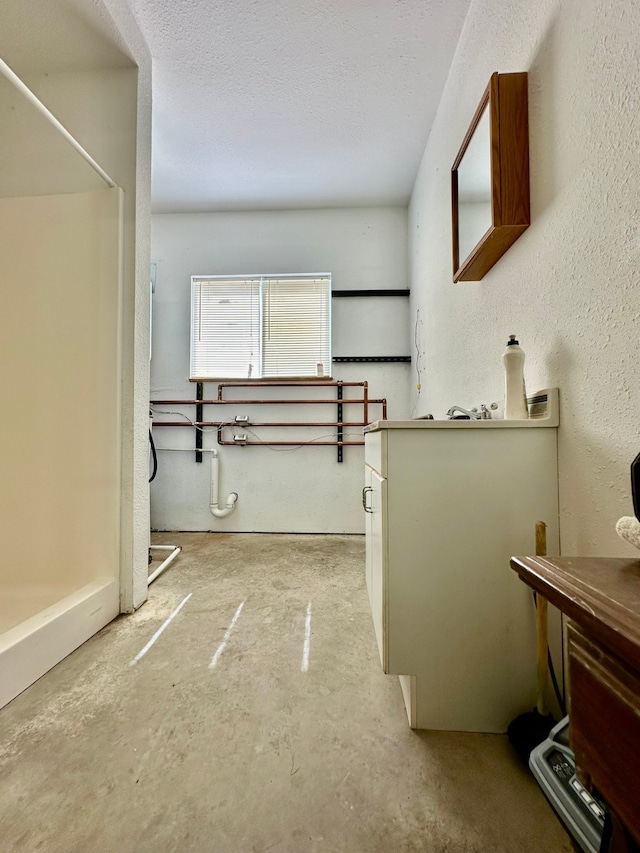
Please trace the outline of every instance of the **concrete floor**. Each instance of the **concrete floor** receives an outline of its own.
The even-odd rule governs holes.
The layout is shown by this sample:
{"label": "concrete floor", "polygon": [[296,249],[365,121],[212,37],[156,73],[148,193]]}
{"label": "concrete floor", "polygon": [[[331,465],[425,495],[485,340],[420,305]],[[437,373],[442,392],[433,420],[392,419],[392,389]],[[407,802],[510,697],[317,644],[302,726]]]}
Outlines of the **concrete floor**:
{"label": "concrete floor", "polygon": [[[149,601],[133,616],[118,618],[0,712],[0,850],[57,853],[164,853],[169,850],[190,853],[404,853],[564,853],[572,848],[530,775],[515,759],[504,736],[412,731],[408,728],[398,680],[381,673],[364,584],[364,545],[362,537],[201,534],[172,534],[153,539],[182,545],[185,551],[151,587]],[[146,653],[132,664],[159,628],[190,592],[191,596]],[[308,602],[312,602],[308,671],[302,671]]]}

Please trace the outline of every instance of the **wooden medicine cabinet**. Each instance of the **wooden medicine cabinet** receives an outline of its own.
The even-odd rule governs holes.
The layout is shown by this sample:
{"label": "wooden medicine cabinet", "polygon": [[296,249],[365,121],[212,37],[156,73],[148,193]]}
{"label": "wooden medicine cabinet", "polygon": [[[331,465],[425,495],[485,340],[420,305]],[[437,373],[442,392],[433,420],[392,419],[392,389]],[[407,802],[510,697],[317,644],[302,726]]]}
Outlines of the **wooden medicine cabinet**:
{"label": "wooden medicine cabinet", "polygon": [[451,176],[452,200],[453,281],[480,281],[530,224],[527,72],[501,74],[496,72],[491,77],[452,167]]}

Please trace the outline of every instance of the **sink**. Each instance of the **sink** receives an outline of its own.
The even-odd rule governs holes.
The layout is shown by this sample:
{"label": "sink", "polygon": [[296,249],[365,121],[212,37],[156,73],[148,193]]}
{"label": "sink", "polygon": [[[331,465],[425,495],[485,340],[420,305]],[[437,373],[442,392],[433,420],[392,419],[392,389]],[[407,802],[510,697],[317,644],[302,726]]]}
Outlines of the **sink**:
{"label": "sink", "polygon": [[507,420],[503,418],[493,417],[489,419],[427,419],[426,416],[412,419],[400,420],[381,420],[371,423],[364,429],[365,433],[383,429],[444,429],[499,429],[551,427],[557,427],[559,423],[559,396],[557,388],[548,388],[527,396],[527,400],[530,416],[528,420]]}

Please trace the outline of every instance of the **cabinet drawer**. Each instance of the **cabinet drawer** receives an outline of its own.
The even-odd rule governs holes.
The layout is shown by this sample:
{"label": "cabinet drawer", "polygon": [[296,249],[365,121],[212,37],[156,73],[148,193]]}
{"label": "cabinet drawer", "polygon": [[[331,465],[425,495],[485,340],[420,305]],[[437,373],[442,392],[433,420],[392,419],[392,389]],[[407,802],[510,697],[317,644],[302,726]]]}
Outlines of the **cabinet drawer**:
{"label": "cabinet drawer", "polygon": [[640,801],[638,794],[640,787],[640,674],[596,642],[589,640],[573,622],[568,628],[571,695],[571,736],[578,769],[585,769],[591,782],[609,803],[614,804],[616,812],[636,838],[640,840]]}

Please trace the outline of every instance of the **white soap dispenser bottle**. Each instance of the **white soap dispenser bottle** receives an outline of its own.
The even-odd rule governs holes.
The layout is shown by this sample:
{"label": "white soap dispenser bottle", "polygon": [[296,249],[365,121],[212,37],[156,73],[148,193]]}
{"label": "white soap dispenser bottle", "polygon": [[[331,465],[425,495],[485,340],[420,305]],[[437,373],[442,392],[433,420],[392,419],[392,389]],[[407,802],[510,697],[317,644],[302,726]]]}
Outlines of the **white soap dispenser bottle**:
{"label": "white soap dispenser bottle", "polygon": [[506,348],[502,356],[505,373],[505,396],[504,419],[528,419],[529,415],[527,403],[524,376],[524,369],[525,353],[520,347],[515,335],[510,335]]}

